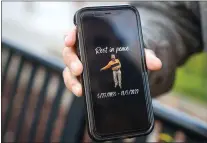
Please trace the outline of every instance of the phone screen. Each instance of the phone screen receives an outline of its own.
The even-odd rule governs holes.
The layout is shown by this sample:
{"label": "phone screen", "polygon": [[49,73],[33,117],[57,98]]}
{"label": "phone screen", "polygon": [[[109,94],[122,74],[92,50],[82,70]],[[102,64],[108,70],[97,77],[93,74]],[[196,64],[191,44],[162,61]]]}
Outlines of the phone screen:
{"label": "phone screen", "polygon": [[141,64],[141,53],[137,20],[136,14],[131,10],[121,10],[111,14],[95,15],[90,12],[83,15],[81,19],[83,33],[87,67],[90,91],[92,100],[92,106],[96,132],[102,135],[121,133],[131,131],[143,130],[149,127],[149,121],[148,116],[142,76],[143,73]]}

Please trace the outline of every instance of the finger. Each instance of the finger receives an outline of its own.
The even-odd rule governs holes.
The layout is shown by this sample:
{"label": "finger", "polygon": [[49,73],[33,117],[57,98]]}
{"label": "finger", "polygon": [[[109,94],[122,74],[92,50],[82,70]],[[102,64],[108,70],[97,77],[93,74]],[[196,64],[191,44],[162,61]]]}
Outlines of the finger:
{"label": "finger", "polygon": [[160,59],[156,57],[155,53],[151,50],[149,49],[145,49],[146,61],[147,67],[148,69],[153,71],[158,70],[160,70],[162,67],[162,63]]}
{"label": "finger", "polygon": [[83,69],[83,66],[76,53],[75,52],[75,48],[71,48],[65,47],[63,50],[63,56],[64,62],[70,70],[71,72],[74,76],[78,76],[82,73]]}
{"label": "finger", "polygon": [[68,47],[73,47],[75,45],[76,39],[76,26],[74,26],[71,30],[65,37],[65,46]]}
{"label": "finger", "polygon": [[68,67],[66,67],[63,72],[63,76],[64,82],[67,88],[71,91],[77,96],[82,96],[82,87],[80,83],[75,76],[72,75]]}

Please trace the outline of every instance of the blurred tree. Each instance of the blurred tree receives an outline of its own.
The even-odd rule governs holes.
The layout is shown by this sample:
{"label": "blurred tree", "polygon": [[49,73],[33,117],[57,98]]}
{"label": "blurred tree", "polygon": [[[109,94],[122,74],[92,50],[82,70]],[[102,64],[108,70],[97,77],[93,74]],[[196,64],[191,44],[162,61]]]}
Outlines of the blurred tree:
{"label": "blurred tree", "polygon": [[200,53],[202,54],[197,54],[191,57],[187,63],[183,66],[177,69],[176,79],[174,87],[174,91],[180,92],[180,93],[184,95],[193,97],[195,99],[202,101],[207,104],[207,63],[206,65],[207,59],[207,53]]}

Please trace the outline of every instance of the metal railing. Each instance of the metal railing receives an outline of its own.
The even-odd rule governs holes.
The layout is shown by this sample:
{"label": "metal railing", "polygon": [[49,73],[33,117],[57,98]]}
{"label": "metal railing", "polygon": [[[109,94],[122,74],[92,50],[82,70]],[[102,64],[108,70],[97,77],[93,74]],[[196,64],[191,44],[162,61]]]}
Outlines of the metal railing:
{"label": "metal railing", "polygon": [[[16,121],[17,127],[15,133],[15,137],[14,141],[18,141],[20,137],[20,133],[23,125],[25,122],[26,114],[26,110],[27,110],[32,87],[34,82],[37,71],[41,66],[45,68],[45,76],[43,80],[44,81],[39,94],[34,113],[34,117],[32,123],[29,134],[28,142],[34,142],[34,139],[37,133],[37,127],[39,123],[40,117],[41,112],[43,108],[43,104],[46,99],[46,94],[50,79],[53,73],[59,74],[59,83],[55,98],[53,101],[46,126],[44,138],[44,142],[51,142],[52,131],[54,127],[55,120],[57,119],[58,112],[60,107],[60,103],[62,94],[65,89],[64,83],[62,77],[63,64],[56,64],[47,60],[43,59],[43,57],[39,57],[32,54],[24,51],[17,47],[9,44],[3,41],[2,46],[3,49],[8,51],[8,57],[5,63],[5,67],[4,67],[2,75],[2,94],[5,88],[5,83],[7,76],[8,70],[10,66],[12,57],[15,55],[20,57],[20,61],[18,67],[16,76],[13,84],[10,90],[13,91],[9,95],[10,97],[7,110],[4,119],[2,123],[3,127],[2,132],[2,137],[4,137],[8,129],[9,122],[12,115],[15,111],[13,111],[14,100],[21,75],[22,70],[25,63],[26,62],[32,65],[32,68],[24,96],[23,102],[21,108],[21,110],[17,122]],[[85,124],[84,116],[83,111],[84,111],[83,106],[83,98],[78,98],[74,96],[73,99],[72,104],[69,111],[68,111],[65,123],[64,128],[61,135],[61,141],[64,142],[70,141],[71,142],[77,142],[81,141],[84,133],[85,128],[86,127],[82,125]],[[9,96],[3,94],[1,96]]]}
{"label": "metal railing", "polygon": [[[3,40],[2,48],[8,52],[7,60],[5,61],[5,65],[3,69],[2,78],[2,92],[3,94],[6,85],[5,83],[7,79],[9,69],[12,57],[16,56],[20,57],[20,60],[15,78],[10,90],[9,95],[1,95],[4,96],[10,96],[8,106],[2,123],[3,127],[2,132],[2,137],[4,137],[8,129],[9,121],[11,120],[12,114],[16,111],[13,111],[14,100],[18,86],[22,71],[25,62],[29,63],[32,67],[27,86],[25,91],[23,100],[18,118],[16,122],[15,137],[14,141],[19,141],[21,131],[22,127],[25,122],[26,115],[26,111],[29,105],[29,100],[37,71],[40,67],[44,67],[46,73],[43,80],[44,81],[38,96],[38,98],[29,134],[28,142],[34,142],[34,139],[37,133],[37,127],[39,123],[41,111],[42,111],[44,102],[46,99],[46,95],[52,74],[57,73],[59,82],[58,87],[54,99],[52,103],[51,108],[46,125],[43,141],[46,142],[51,142],[51,138],[54,125],[58,115],[62,95],[65,89],[64,83],[62,77],[62,71],[64,67],[64,63],[59,63],[56,61],[35,55],[20,49],[18,46],[9,43]],[[174,130],[178,129],[184,131],[187,136],[193,137],[197,141],[207,141],[207,124],[199,120],[195,119],[188,115],[174,109],[168,108],[162,105],[157,101],[153,101],[154,111],[156,120],[160,120],[165,126]],[[82,96],[78,98],[74,96],[71,106],[67,113],[65,122],[61,133],[60,142],[82,142],[85,131],[85,119],[84,100]],[[141,142],[146,141],[146,137],[138,137],[135,142]],[[122,142],[121,140],[113,142]]]}

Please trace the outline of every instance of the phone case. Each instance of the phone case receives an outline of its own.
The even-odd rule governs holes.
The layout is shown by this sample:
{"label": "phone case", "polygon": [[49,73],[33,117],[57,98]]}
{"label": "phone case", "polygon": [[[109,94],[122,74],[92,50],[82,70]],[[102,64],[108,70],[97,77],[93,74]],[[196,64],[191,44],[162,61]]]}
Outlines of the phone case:
{"label": "phone case", "polygon": [[[77,53],[79,57],[83,64],[83,69],[84,67],[83,73],[81,76],[81,80],[83,88],[83,93],[85,97],[85,100],[87,112],[87,121],[89,134],[91,138],[97,141],[102,141],[111,140],[115,139],[128,138],[146,135],[150,133],[153,130],[154,126],[154,121],[153,110],[150,92],[148,80],[148,75],[145,60],[144,46],[141,28],[140,16],[138,11],[134,6],[126,5],[121,5],[119,6],[110,6],[90,7],[86,7],[79,10],[78,10],[74,16],[74,23],[77,27],[77,40],[76,44],[77,48]],[[86,11],[101,10],[110,10],[108,9],[114,10],[112,9],[119,10],[123,10],[130,9],[134,11],[138,20],[138,26],[140,38],[142,59],[142,64],[143,74],[142,74],[144,82],[145,97],[147,104],[148,117],[150,121],[150,125],[148,129],[145,131],[139,132],[130,132],[117,135],[113,135],[105,137],[100,136],[95,132],[95,128],[93,118],[93,109],[91,108],[92,104],[93,104],[90,96],[89,95],[90,92],[89,89],[87,65],[84,48],[80,48],[85,46],[84,45],[84,39],[81,27],[80,18],[82,14]]]}

